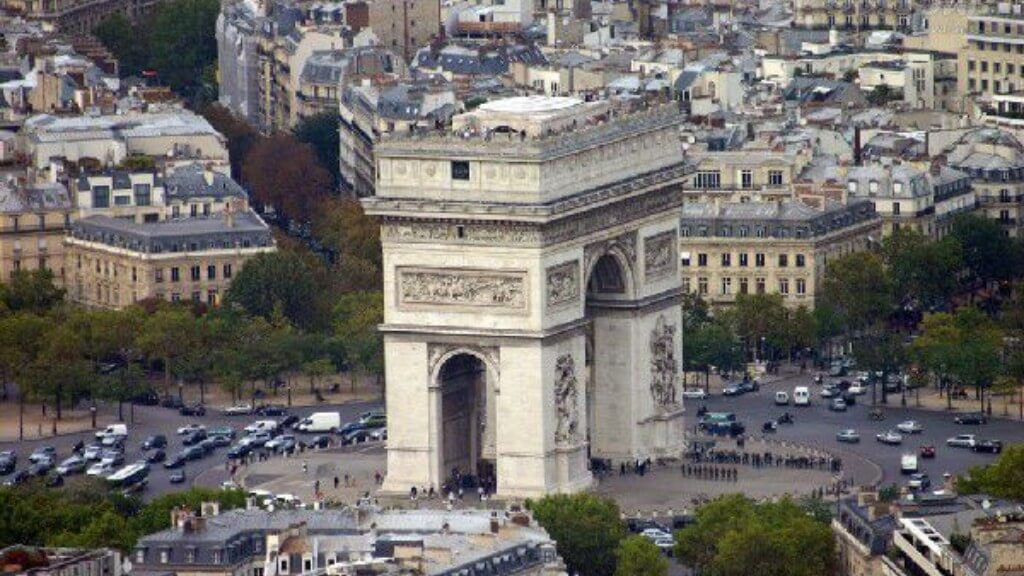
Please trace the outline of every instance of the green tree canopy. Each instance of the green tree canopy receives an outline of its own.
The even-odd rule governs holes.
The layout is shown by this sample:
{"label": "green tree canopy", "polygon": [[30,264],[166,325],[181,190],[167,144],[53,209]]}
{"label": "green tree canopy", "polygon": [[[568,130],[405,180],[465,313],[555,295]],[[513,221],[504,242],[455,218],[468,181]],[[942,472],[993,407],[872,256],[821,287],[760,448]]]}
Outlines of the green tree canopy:
{"label": "green tree canopy", "polygon": [[985,282],[1007,279],[1019,273],[1020,263],[1019,247],[1007,240],[1000,226],[993,220],[974,214],[957,216],[953,223],[951,235],[961,246],[965,269],[976,279]]}
{"label": "green tree canopy", "polygon": [[616,551],[625,534],[618,507],[612,500],[585,493],[549,495],[533,503],[531,508],[536,520],[557,543],[557,551],[565,561],[570,573],[576,573],[586,576],[612,576],[616,569]]}
{"label": "green tree canopy", "polygon": [[301,142],[308,144],[313,147],[319,162],[326,172],[332,175],[333,183],[337,185],[339,174],[339,150],[340,146],[339,125],[339,117],[337,111],[328,111],[306,118],[301,119],[293,130],[295,137]]}
{"label": "green tree canopy", "polygon": [[39,314],[44,314],[62,302],[65,294],[64,290],[55,285],[53,272],[45,268],[30,271],[24,270],[15,271],[7,284],[0,284],[0,308],[12,312],[29,312]]}
{"label": "green tree canopy", "polygon": [[933,309],[945,306],[957,288],[959,273],[963,266],[963,252],[958,240],[950,235],[936,242],[920,233],[909,229],[900,229],[884,240],[882,253],[893,281],[894,296],[899,303],[906,304],[915,303],[924,309]]}
{"label": "green tree canopy", "polygon": [[669,567],[668,561],[658,547],[649,539],[641,535],[636,535],[623,540],[616,551],[617,561],[615,576],[667,576]]}
{"label": "green tree canopy", "polygon": [[311,329],[319,327],[324,320],[319,314],[317,303],[322,294],[317,284],[315,263],[290,251],[282,250],[277,252],[260,254],[250,259],[236,275],[227,293],[225,301],[228,306],[237,305],[250,314],[270,320],[275,310],[279,310],[289,322],[300,328]]}
{"label": "green tree canopy", "polygon": [[991,465],[972,467],[967,474],[959,478],[957,486],[959,492],[967,494],[978,493],[1020,501],[1024,499],[1024,444],[1015,444],[1006,447],[1000,456]]}
{"label": "green tree canopy", "polygon": [[862,251],[846,255],[830,261],[826,269],[821,291],[820,300],[834,315],[834,320],[847,334],[868,328],[887,318],[893,309],[891,281],[880,256],[872,252]]}

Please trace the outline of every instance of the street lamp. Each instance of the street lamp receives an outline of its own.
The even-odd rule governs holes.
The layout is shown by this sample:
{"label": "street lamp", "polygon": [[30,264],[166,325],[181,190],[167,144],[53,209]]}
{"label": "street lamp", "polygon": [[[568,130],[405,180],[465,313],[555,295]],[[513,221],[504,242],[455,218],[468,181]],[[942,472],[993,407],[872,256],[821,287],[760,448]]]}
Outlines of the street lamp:
{"label": "street lamp", "polygon": [[93,404],[90,408],[91,421],[91,425],[94,430],[96,427],[96,422],[97,408],[95,404]]}

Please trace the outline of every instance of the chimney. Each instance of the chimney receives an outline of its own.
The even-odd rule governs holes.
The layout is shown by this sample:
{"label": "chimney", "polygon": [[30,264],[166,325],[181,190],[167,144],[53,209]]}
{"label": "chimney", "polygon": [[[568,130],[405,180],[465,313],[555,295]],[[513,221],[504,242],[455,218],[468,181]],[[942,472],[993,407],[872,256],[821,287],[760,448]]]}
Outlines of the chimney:
{"label": "chimney", "polygon": [[861,165],[862,157],[861,130],[859,126],[855,127],[854,136],[853,150],[854,162],[855,165]]}
{"label": "chimney", "polygon": [[234,204],[233,200],[227,200],[224,211],[224,217],[225,225],[229,228],[234,228]]}

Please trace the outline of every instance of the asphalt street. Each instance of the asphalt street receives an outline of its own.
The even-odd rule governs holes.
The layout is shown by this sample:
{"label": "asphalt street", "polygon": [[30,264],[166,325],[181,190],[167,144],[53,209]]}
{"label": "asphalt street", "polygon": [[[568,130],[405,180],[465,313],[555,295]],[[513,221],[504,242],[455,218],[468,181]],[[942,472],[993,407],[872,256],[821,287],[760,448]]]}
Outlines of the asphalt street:
{"label": "asphalt street", "polygon": [[[176,410],[154,406],[135,406],[134,424],[128,423],[129,433],[126,444],[125,464],[141,459],[144,455],[140,445],[150,435],[162,434],[167,437],[168,445],[165,451],[169,456],[183,449],[182,437],[177,434],[177,429],[190,423],[202,424],[208,429],[220,426],[230,426],[237,432],[236,440],[244,435],[243,428],[257,419],[279,419],[283,417],[265,418],[253,415],[241,416],[225,416],[219,410],[209,409],[204,417],[182,417]],[[94,441],[94,431],[51,438],[19,442],[0,442],[0,450],[16,450],[18,455],[18,470],[29,467],[28,458],[32,451],[41,446],[54,446],[57,451],[57,464],[71,455],[72,447],[81,440],[87,445]],[[339,411],[343,423],[354,420],[361,413],[382,407],[380,402],[358,402],[339,405],[327,404],[289,409],[288,413],[303,417],[313,412]],[[148,479],[148,485],[141,496],[147,500],[168,492],[184,489],[181,485],[173,485],[168,481],[172,471],[164,468],[162,464],[153,464]],[[188,462],[184,467],[188,485],[203,472],[216,468],[224,469],[228,447],[222,447],[202,459]],[[300,440],[305,436],[315,436],[296,433]],[[129,413],[127,406],[124,414],[127,422]]]}
{"label": "asphalt street", "polygon": [[[761,434],[762,424],[788,411],[795,417],[794,425],[781,425],[773,436],[778,440],[790,441],[829,450],[851,452],[872,461],[881,468],[883,484],[901,483],[900,458],[906,452],[917,452],[921,444],[933,444],[937,450],[933,460],[919,459],[920,465],[932,478],[933,482],[940,480],[943,473],[957,474],[965,471],[971,466],[985,464],[995,459],[995,455],[973,452],[969,449],[946,447],[946,439],[961,433],[974,433],[981,439],[999,439],[1005,444],[1024,442],[1024,426],[1019,422],[999,419],[997,413],[986,425],[966,426],[953,423],[954,413],[914,409],[912,396],[907,398],[908,408],[900,407],[900,394],[890,394],[888,405],[879,405],[886,415],[883,421],[871,421],[869,417],[871,393],[857,397],[857,404],[844,412],[828,411],[828,400],[820,396],[822,387],[813,383],[813,374],[807,374],[763,386],[756,392],[737,397],[714,395],[706,400],[687,400],[687,411],[692,414],[702,402],[710,411],[733,412],[746,426],[748,434]],[[890,429],[905,420],[916,420],[925,428],[921,434],[905,435],[901,446],[891,446],[876,442],[875,435]],[[778,406],[774,404],[774,391],[785,390],[792,396],[795,386],[809,386],[812,394],[812,405],[808,407]],[[848,428],[855,429],[862,437],[859,444],[838,443],[835,438],[837,431]],[[856,483],[870,483],[874,478],[853,478]]]}

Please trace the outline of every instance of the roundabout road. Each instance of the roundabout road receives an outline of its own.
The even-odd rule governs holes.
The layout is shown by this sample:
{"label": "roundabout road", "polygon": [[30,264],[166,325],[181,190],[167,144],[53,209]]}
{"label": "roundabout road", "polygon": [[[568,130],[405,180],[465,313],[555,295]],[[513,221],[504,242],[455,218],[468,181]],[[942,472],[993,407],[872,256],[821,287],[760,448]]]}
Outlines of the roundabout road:
{"label": "roundabout road", "polygon": [[[882,484],[901,483],[900,458],[903,453],[916,452],[922,443],[936,446],[936,458],[919,460],[922,469],[930,474],[934,483],[946,472],[956,474],[965,472],[969,467],[992,462],[997,456],[946,446],[946,439],[957,434],[972,433],[983,439],[997,439],[1006,444],[1024,442],[1024,424],[996,417],[989,420],[989,424],[978,426],[964,426],[953,423],[954,413],[917,409],[913,407],[913,399],[908,397],[908,408],[900,407],[900,394],[890,394],[888,406],[879,404],[885,414],[885,420],[880,422],[869,420],[871,393],[857,397],[859,403],[845,412],[832,412],[827,409],[828,400],[820,397],[821,387],[813,384],[811,375],[807,374],[765,385],[757,392],[738,397],[713,396],[705,401],[687,400],[687,412],[695,415],[697,407],[703,402],[710,411],[734,412],[747,427],[748,435],[760,435],[762,424],[788,411],[795,416],[795,425],[779,425],[778,432],[769,436],[781,441],[790,441],[827,450],[837,454],[852,453],[876,464],[882,470]],[[875,435],[911,418],[920,422],[924,429],[923,434],[905,435],[902,446],[890,446],[876,442]],[[773,400],[775,391],[784,390],[792,394],[794,386],[808,386],[812,393],[812,405],[808,407],[776,406]],[[862,436],[859,444],[837,443],[835,436],[838,430],[852,427]],[[871,482],[872,478],[854,477],[856,483]]]}

